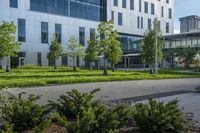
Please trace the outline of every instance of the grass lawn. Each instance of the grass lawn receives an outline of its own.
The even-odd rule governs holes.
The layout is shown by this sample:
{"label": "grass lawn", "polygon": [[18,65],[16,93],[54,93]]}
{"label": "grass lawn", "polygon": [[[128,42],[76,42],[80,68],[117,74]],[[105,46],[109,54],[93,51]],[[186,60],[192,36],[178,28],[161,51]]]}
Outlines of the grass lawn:
{"label": "grass lawn", "polygon": [[55,71],[54,68],[47,67],[41,68],[26,68],[12,69],[10,73],[5,73],[4,70],[0,70],[0,88],[13,87],[18,87],[39,86],[43,86],[49,84],[60,84],[81,83],[91,82],[112,81],[133,80],[155,79],[160,79],[181,78],[200,78],[200,74],[181,73],[177,73],[170,71],[164,70],[160,70],[159,74],[158,76],[154,75],[151,75],[147,72],[124,71],[117,71],[115,72],[109,71],[109,76],[102,76],[103,71],[101,70],[96,70],[92,71],[86,70],[80,70],[77,72],[73,72],[72,73],[71,68],[59,68]]}

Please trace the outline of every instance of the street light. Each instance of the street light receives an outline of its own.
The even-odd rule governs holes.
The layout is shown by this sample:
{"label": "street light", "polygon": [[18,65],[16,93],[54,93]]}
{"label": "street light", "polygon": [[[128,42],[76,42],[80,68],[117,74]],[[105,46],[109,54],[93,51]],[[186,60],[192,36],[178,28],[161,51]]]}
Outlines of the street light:
{"label": "street light", "polygon": [[157,33],[158,28],[157,25],[158,27],[157,23],[157,21],[155,27],[156,25],[155,29],[156,27],[155,31],[156,29],[155,33],[156,31],[155,40],[155,73],[157,76],[158,72],[158,53],[157,42],[158,44],[157,36],[158,38]]}

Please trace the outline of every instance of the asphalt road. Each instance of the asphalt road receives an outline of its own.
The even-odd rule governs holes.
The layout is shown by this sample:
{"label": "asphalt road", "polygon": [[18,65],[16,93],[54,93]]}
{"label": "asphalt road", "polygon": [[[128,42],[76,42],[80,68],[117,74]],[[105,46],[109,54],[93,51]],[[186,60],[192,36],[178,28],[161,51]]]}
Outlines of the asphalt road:
{"label": "asphalt road", "polygon": [[43,96],[40,102],[44,102],[48,100],[55,100],[57,99],[59,95],[65,94],[65,92],[69,91],[72,89],[77,89],[83,92],[89,92],[95,89],[99,88],[102,90],[96,94],[97,99],[98,98],[102,98],[105,100],[124,99],[143,96],[152,95],[157,95],[157,97],[160,97],[174,95],[185,93],[187,91],[192,91],[196,90],[194,88],[200,85],[200,78],[191,78],[189,79],[174,79],[154,80],[150,80],[128,81],[107,82],[91,83],[72,84],[64,85],[60,85],[52,86],[38,87],[20,88],[16,88],[8,89],[8,91],[14,94],[17,94],[21,92],[26,92],[26,94],[30,94],[43,95]]}

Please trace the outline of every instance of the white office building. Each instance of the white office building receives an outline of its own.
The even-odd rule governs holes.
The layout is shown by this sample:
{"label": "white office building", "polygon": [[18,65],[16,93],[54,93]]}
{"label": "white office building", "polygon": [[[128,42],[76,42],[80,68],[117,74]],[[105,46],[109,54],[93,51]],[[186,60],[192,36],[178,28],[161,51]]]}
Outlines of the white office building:
{"label": "white office building", "polygon": [[[63,48],[66,49],[69,36],[75,36],[83,46],[87,47],[87,42],[90,38],[93,31],[97,31],[98,24],[102,21],[107,21],[112,19],[116,29],[119,33],[120,37],[119,38],[123,48],[124,54],[135,53],[139,51],[139,40],[147,29],[151,29],[154,18],[158,18],[161,30],[164,35],[168,35],[173,34],[174,24],[174,0],[1,0],[0,5],[0,21],[14,22],[17,28],[16,39],[18,41],[22,44],[20,52],[18,57],[10,57],[11,67],[14,67],[26,64],[41,65],[50,65],[53,63],[48,61],[47,56],[49,46],[53,34],[55,34],[62,45]],[[72,65],[72,59],[68,57],[61,57],[56,62],[57,65]],[[82,59],[77,58],[77,66],[84,66],[85,64]],[[6,64],[5,58],[1,63],[4,68]]]}

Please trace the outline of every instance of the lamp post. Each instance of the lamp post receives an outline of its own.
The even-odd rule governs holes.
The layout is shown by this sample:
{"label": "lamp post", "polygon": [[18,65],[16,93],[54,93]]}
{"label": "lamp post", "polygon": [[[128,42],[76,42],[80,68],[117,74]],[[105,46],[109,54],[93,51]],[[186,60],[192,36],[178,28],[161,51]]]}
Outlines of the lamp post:
{"label": "lamp post", "polygon": [[157,76],[158,72],[158,50],[157,46],[158,42],[157,37],[157,27],[158,29],[157,25],[156,27],[155,31],[156,29],[155,42],[155,73]]}

